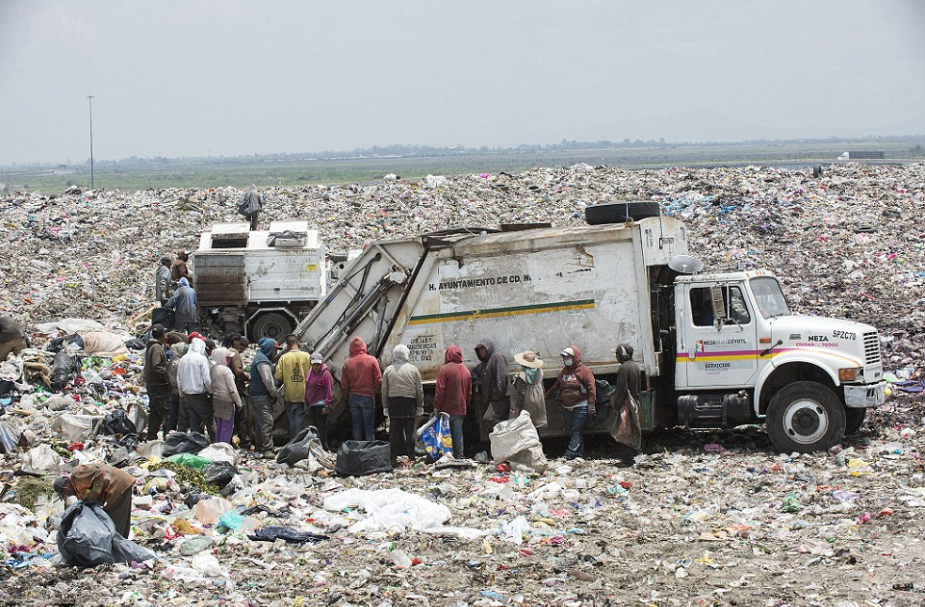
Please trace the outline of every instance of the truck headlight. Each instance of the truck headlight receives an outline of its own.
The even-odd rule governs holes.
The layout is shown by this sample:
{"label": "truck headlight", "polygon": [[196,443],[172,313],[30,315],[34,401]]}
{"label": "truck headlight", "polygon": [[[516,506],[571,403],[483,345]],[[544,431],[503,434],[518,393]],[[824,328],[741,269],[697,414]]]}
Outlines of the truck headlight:
{"label": "truck headlight", "polygon": [[854,368],[843,368],[839,369],[839,380],[843,382],[851,381],[855,381],[857,377],[857,373],[858,369],[853,367]]}

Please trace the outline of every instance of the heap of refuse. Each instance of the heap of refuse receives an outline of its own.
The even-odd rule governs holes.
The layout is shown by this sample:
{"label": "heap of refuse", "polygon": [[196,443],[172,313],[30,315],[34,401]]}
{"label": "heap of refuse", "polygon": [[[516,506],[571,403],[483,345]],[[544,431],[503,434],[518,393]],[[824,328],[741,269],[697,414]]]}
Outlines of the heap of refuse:
{"label": "heap of refuse", "polygon": [[[140,379],[143,344],[137,340],[149,319],[157,258],[181,248],[194,250],[201,232],[216,222],[234,220],[239,191],[232,188],[67,193],[59,196],[17,194],[1,199],[0,307],[22,321],[34,346],[0,366],[0,380],[16,388],[0,404],[0,575],[0,603],[45,605],[51,595],[69,603],[281,605],[592,605],[625,604],[900,605],[922,600],[920,537],[925,530],[925,413],[922,402],[925,343],[925,167],[849,165],[826,168],[822,175],[763,167],[634,171],[585,166],[407,181],[392,177],[376,184],[266,188],[262,220],[303,219],[318,227],[330,251],[343,252],[376,238],[392,238],[461,226],[490,228],[517,222],[581,223],[587,205],[622,200],[654,200],[690,225],[691,252],[711,268],[767,268],[778,274],[794,311],[871,322],[891,341],[883,359],[891,396],[858,433],[827,453],[778,455],[758,428],[711,432],[676,430],[651,436],[634,469],[615,468],[609,441],[592,439],[588,461],[563,462],[556,442],[541,445],[550,461],[532,470],[487,456],[453,466],[419,460],[387,472],[358,477],[337,475],[332,455],[312,446],[287,463],[260,459],[226,444],[207,445],[197,436],[172,434],[165,440],[143,441],[147,398]],[[56,537],[66,505],[50,490],[53,477],[78,462],[118,465],[136,478],[131,540],[155,559],[98,566],[90,570],[62,566]]]}

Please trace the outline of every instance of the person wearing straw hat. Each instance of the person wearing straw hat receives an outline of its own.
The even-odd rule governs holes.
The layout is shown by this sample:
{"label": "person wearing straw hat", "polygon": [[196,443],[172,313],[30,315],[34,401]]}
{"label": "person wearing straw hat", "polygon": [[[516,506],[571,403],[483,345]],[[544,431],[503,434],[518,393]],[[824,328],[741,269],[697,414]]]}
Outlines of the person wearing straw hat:
{"label": "person wearing straw hat", "polygon": [[529,413],[534,426],[538,429],[548,426],[543,383],[543,370],[544,362],[532,349],[514,355],[515,362],[521,366],[522,370],[515,375],[512,381],[513,391],[511,398],[513,417],[519,416],[524,409]]}

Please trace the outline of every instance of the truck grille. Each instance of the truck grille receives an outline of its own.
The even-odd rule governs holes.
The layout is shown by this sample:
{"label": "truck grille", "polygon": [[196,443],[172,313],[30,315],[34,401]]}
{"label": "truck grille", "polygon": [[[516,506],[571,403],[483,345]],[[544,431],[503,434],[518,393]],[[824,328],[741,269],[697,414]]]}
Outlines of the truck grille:
{"label": "truck grille", "polygon": [[875,330],[874,332],[863,333],[863,341],[865,356],[865,364],[868,365],[879,364],[881,361],[881,350],[880,341],[878,333]]}

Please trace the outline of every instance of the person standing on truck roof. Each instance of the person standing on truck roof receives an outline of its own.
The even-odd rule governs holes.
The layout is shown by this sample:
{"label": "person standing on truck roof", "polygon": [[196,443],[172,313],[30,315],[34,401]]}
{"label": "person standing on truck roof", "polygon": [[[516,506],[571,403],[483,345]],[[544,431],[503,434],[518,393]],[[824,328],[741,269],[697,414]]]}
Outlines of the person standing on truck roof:
{"label": "person standing on truck roof", "polygon": [[375,417],[375,394],[381,390],[382,378],[378,360],[367,353],[365,342],[359,337],[354,337],[349,344],[349,358],[342,364],[341,375],[341,389],[348,401],[352,422],[352,435],[354,440],[363,441],[374,441]]}
{"label": "person standing on truck roof", "polygon": [[274,379],[273,368],[273,360],[277,352],[277,342],[271,338],[263,338],[258,341],[258,351],[252,362],[251,371],[252,379],[250,385],[250,405],[255,447],[259,457],[263,457],[273,450],[273,440],[272,436],[273,426],[272,403],[276,396],[277,387]]}
{"label": "person standing on truck roof", "polygon": [[169,257],[161,257],[156,273],[155,280],[155,298],[163,309],[170,297],[171,275],[171,268],[172,262]]}
{"label": "person standing on truck roof", "polygon": [[[177,375],[179,390],[188,414],[188,429],[198,432],[212,434],[213,413],[210,394],[212,390],[210,364],[205,354],[206,345],[204,340],[197,338],[191,341],[188,352],[184,355],[179,364]],[[181,410],[180,430],[184,431],[182,415]]]}
{"label": "person standing on truck roof", "polygon": [[327,449],[327,417],[333,403],[333,379],[320,352],[315,352],[310,356],[311,369],[306,379],[304,401],[305,405],[308,409],[308,423],[317,429],[323,447]]}
{"label": "person standing on truck roof", "polygon": [[283,385],[283,396],[289,424],[289,433],[290,439],[294,438],[305,428],[305,412],[304,407],[305,381],[310,369],[310,355],[300,349],[300,340],[295,334],[289,334],[286,338],[287,349],[278,359],[274,376],[277,381],[281,381]]}
{"label": "person standing on truck roof", "polygon": [[618,444],[619,456],[623,465],[633,465],[635,456],[642,450],[641,430],[638,418],[637,408],[640,396],[641,374],[641,366],[633,360],[634,349],[629,345],[624,343],[617,346],[616,351],[616,359],[621,365],[616,375],[615,382],[615,388],[612,393],[613,409],[616,413],[614,422],[611,428],[611,435]]}
{"label": "person standing on truck roof", "polygon": [[132,496],[136,478],[128,472],[101,463],[79,465],[68,475],[55,479],[53,486],[58,496],[65,498],[73,496],[85,501],[102,503],[104,511],[110,516],[117,532],[124,538],[128,538],[131,527]]}
{"label": "person standing on truck roof", "polygon": [[519,416],[522,410],[526,410],[530,415],[532,423],[538,429],[548,426],[543,385],[544,378],[542,369],[544,362],[532,351],[528,350],[514,356],[515,362],[521,366],[522,370],[515,375],[512,381],[513,391],[511,397],[512,406],[511,411],[513,417]]}
{"label": "person standing on truck roof", "polygon": [[179,288],[168,301],[165,307],[174,310],[174,328],[180,331],[195,332],[198,323],[197,300],[195,291],[190,285],[188,279],[184,277],[179,279]]}
{"label": "person standing on truck roof", "polygon": [[401,454],[413,460],[415,455],[414,444],[415,419],[423,414],[423,388],[421,375],[417,367],[409,362],[410,350],[405,344],[398,344],[393,350],[393,362],[382,374],[382,398],[384,415],[389,421],[390,450],[393,461]]}
{"label": "person standing on truck roof", "polygon": [[585,455],[583,432],[589,418],[595,418],[596,386],[595,379],[592,371],[582,363],[581,352],[577,346],[571,344],[561,352],[563,367],[553,385],[546,393],[547,397],[556,397],[560,402],[564,413],[569,439],[568,447],[564,456],[568,461]]}
{"label": "person standing on truck roof", "polygon": [[185,250],[181,249],[176,252],[177,257],[170,266],[171,278],[174,282],[178,282],[182,278],[190,279],[190,276],[187,263],[189,256]]}
{"label": "person standing on truck roof", "polygon": [[231,445],[234,427],[235,411],[243,406],[234,381],[234,376],[228,365],[232,354],[227,348],[222,347],[214,349],[210,356],[213,363],[211,371],[212,387],[212,402],[215,419],[215,441]]}
{"label": "person standing on truck roof", "polygon": [[257,190],[256,186],[252,185],[250,190],[241,197],[238,206],[238,212],[250,221],[250,230],[253,231],[257,229],[258,225],[258,220],[259,214],[262,209],[262,198]]}
{"label": "person standing on truck roof", "polygon": [[24,348],[28,347],[28,341],[20,323],[15,320],[8,314],[4,314],[0,316],[0,362],[6,361],[10,353],[19,355]]}
{"label": "person standing on truck roof", "polygon": [[435,390],[434,407],[435,411],[449,414],[453,449],[453,457],[459,459],[464,457],[464,445],[463,424],[472,395],[472,385],[471,374],[464,364],[461,349],[455,345],[450,345],[445,352],[445,363],[438,373]]}
{"label": "person standing on truck roof", "polygon": [[[147,342],[142,373],[149,401],[147,440],[156,440],[162,425],[166,423],[170,415],[171,408],[170,391],[170,383],[168,375],[168,357],[166,352],[167,340],[166,332],[163,326],[155,325],[151,331],[151,337]],[[165,436],[167,432],[165,424]]]}
{"label": "person standing on truck roof", "polygon": [[475,351],[479,362],[471,374],[479,381],[481,389],[481,399],[485,409],[482,421],[487,427],[487,431],[492,431],[498,422],[508,419],[510,412],[510,404],[508,396],[508,390],[509,382],[507,361],[503,354],[496,352],[493,342],[489,339],[484,339],[476,346]]}

